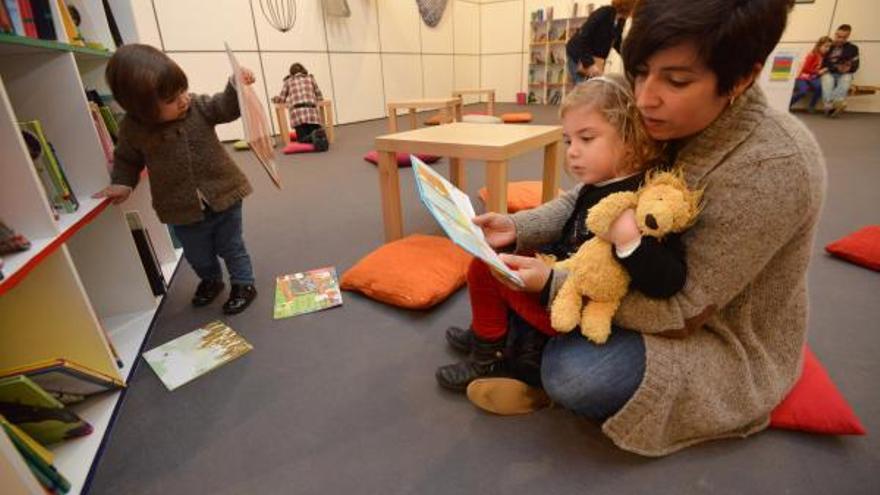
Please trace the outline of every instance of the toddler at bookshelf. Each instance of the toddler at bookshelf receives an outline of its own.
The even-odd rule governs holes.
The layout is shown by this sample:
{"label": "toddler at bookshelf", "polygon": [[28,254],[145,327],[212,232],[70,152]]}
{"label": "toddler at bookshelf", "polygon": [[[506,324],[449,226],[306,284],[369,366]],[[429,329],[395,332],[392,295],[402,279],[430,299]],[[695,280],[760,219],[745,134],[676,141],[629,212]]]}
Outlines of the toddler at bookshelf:
{"label": "toddler at bookshelf", "polygon": [[[201,280],[191,301],[194,306],[206,306],[225,289],[218,254],[225,262],[231,285],[230,294],[222,309],[227,314],[239,313],[248,307],[257,295],[252,264],[243,239],[242,199],[253,191],[251,185],[222,146],[215,132],[215,125],[239,119],[240,113],[234,78],[230,78],[224,91],[213,96],[188,94],[188,80],[181,68],[164,53],[148,45],[130,44],[119,47],[108,63],[105,76],[114,98],[127,113],[119,127],[110,185],[93,196],[111,198],[115,204],[125,201],[138,183],[143,169],[147,167],[154,209],[162,222],[170,225],[182,244],[184,256]],[[254,83],[253,72],[241,69],[245,85]]]}
{"label": "toddler at bookshelf", "polygon": [[290,121],[296,131],[297,141],[303,143],[313,143],[317,151],[325,151],[330,147],[317,110],[317,102],[323,101],[323,95],[313,75],[309,74],[302,64],[295,63],[290,66],[288,75],[284,77],[281,94],[272,98],[273,103],[283,103],[288,107]]}
{"label": "toddler at bookshelf", "polygon": [[[588,210],[606,196],[619,191],[632,191],[639,188],[647,171],[660,163],[660,146],[646,133],[629,85],[621,76],[609,75],[593,78],[577,86],[565,98],[560,110],[566,145],[566,171],[580,184],[562,196],[537,208],[512,215],[489,213],[475,217],[473,222],[481,227],[489,244],[496,250],[518,245],[516,224],[523,222],[538,222],[548,226],[545,236],[550,243],[540,250],[561,260],[573,255],[583,243],[594,236],[584,225]],[[564,280],[567,274],[535,257],[501,254],[502,260],[516,270],[526,286],[519,289],[498,276],[482,261],[473,259],[467,277],[473,321],[469,330],[450,326],[445,335],[452,348],[470,353],[463,361],[437,368],[436,379],[444,388],[462,392],[477,378],[492,376],[514,376],[532,386],[540,386],[540,355],[548,338],[558,334],[551,326],[548,309],[551,296]],[[653,297],[669,297],[682,289],[685,279],[684,250],[679,235],[667,235],[662,243],[651,237],[642,238],[636,225],[634,210],[627,210],[618,218],[606,239],[614,244],[616,257],[631,276],[631,287]],[[508,318],[521,320],[537,330],[513,336],[508,346]]]}

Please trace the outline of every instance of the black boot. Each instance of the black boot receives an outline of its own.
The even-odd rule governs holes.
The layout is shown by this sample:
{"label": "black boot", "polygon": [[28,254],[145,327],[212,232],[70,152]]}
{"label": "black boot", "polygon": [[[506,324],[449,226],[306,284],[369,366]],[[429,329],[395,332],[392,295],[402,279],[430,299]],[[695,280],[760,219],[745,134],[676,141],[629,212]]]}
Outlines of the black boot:
{"label": "black boot", "polygon": [[512,354],[508,360],[510,375],[534,387],[542,387],[540,370],[543,350],[550,337],[533,328],[527,328],[526,330],[518,333],[516,338],[512,345]]}
{"label": "black boot", "polygon": [[236,314],[241,312],[248,307],[255,298],[257,294],[256,288],[251,284],[233,284],[231,288],[229,299],[223,304],[223,312],[226,314]]}
{"label": "black boot", "polygon": [[327,137],[326,132],[323,128],[319,128],[312,132],[311,137],[311,141],[314,145],[316,151],[323,152],[329,150],[329,141]]}
{"label": "black boot", "polygon": [[207,279],[205,280],[201,280],[191,301],[192,305],[196,307],[201,307],[209,304],[224,290],[224,284],[222,280],[216,279]]}
{"label": "black boot", "polygon": [[473,348],[474,336],[472,328],[464,329],[455,326],[451,326],[447,328],[445,335],[448,344],[453,348],[458,351],[469,354]]}
{"label": "black boot", "polygon": [[503,352],[507,341],[503,338],[495,342],[484,341],[475,336],[474,340],[473,349],[469,356],[460,362],[438,368],[435,374],[438,384],[447,389],[458,391],[464,391],[469,383],[478,378],[504,375],[504,360]]}

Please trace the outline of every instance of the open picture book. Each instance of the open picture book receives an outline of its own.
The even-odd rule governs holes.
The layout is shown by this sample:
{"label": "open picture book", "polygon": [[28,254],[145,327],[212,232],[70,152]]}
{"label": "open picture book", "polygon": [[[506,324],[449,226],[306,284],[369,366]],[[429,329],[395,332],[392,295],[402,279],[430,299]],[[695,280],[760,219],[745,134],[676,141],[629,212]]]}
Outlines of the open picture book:
{"label": "open picture book", "polygon": [[228,44],[224,43],[234,76],[244,134],[244,139],[275,185],[280,189],[281,183],[274,157],[274,142],[272,136],[271,128],[262,104],[253,89],[242,81],[241,67]]}
{"label": "open picture book", "polygon": [[487,242],[481,228],[471,221],[476,215],[469,197],[419,159],[413,155],[411,161],[418,192],[421,200],[452,241],[469,253],[485,262],[498,273],[517,286],[523,287],[524,283],[517,273],[509,268]]}

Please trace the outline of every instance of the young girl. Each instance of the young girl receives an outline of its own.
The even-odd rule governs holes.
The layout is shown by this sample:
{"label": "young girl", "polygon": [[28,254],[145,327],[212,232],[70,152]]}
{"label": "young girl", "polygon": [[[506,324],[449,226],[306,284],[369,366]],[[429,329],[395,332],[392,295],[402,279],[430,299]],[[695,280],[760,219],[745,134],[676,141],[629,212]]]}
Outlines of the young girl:
{"label": "young girl", "polygon": [[296,132],[297,141],[303,143],[313,143],[318,151],[326,151],[329,146],[325,132],[321,125],[321,121],[317,109],[317,102],[323,100],[323,96],[313,75],[309,74],[301,64],[293,63],[289,70],[289,75],[285,76],[282,89],[280,95],[272,98],[273,103],[285,103],[289,110],[290,119]]}
{"label": "young girl", "polygon": [[[192,300],[193,306],[203,306],[212,302],[224,289],[223,277],[217,255],[224,259],[231,283],[230,297],[222,307],[225,314],[239,313],[249,306],[257,294],[252,265],[242,237],[242,199],[252,192],[252,187],[222,146],[214,130],[217,124],[233,121],[240,116],[236,91],[231,78],[223,92],[212,96],[189,94],[187,77],[178,65],[162,52],[148,45],[130,44],[119,48],[108,63],[105,76],[115,99],[127,113],[121,122],[111,178],[112,184],[93,196],[112,198],[114,203],[124,202],[138,183],[142,170],[147,167],[154,207],[160,220],[171,225],[182,244],[185,257],[201,280]],[[242,69],[245,84],[252,84],[255,78],[249,70]]]}
{"label": "young girl", "polygon": [[[580,184],[571,192],[537,209],[516,214],[540,216],[542,211],[558,211],[558,203],[564,203],[571,215],[556,219],[556,228],[543,234],[550,244],[540,251],[555,255],[558,260],[567,258],[594,235],[586,229],[585,221],[588,209],[613,192],[636,190],[641,184],[645,171],[658,162],[660,148],[647,134],[634,102],[633,94],[623,77],[610,75],[593,78],[579,85],[565,98],[560,111],[567,148],[567,171]],[[556,334],[551,325],[548,310],[552,289],[564,281],[566,274],[533,257],[502,255],[503,260],[519,272],[525,283],[524,290],[509,286],[493,275],[487,265],[475,259],[467,274],[473,319],[469,330],[452,327],[447,331],[447,339],[454,348],[471,352],[466,359],[458,363],[440,367],[436,373],[437,382],[445,388],[461,391],[479,377],[513,374],[533,385],[539,385],[540,352],[545,339]],[[684,285],[685,275],[682,245],[678,236],[670,235],[661,242],[620,232],[620,239],[636,239],[625,243],[608,240],[615,243],[617,256],[632,278],[631,287],[654,297],[669,297]],[[475,217],[474,222],[482,227],[488,241],[495,249],[513,244],[516,233],[512,217],[493,213]],[[509,310],[543,334],[520,339],[520,349],[511,349],[513,356],[504,356],[508,331]],[[635,215],[631,209],[622,215]]]}
{"label": "young girl", "polygon": [[823,59],[830,49],[832,45],[832,41],[830,37],[826,36],[821,36],[809,54],[805,57],[799,74],[796,79],[792,97],[790,103],[790,108],[811,90],[812,94],[808,108],[811,113],[815,111],[815,107],[822,94],[820,76],[828,70],[822,66]]}

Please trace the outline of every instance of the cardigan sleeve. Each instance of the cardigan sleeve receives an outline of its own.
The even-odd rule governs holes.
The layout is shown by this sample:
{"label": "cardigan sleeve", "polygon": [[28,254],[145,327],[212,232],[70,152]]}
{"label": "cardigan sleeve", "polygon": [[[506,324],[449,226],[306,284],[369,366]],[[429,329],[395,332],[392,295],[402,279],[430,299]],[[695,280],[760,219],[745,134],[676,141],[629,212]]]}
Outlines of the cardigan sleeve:
{"label": "cardigan sleeve", "polygon": [[683,235],[686,253],[687,282],[681,292],[667,299],[654,299],[636,291],[630,291],[624,299],[614,318],[615,324],[645,333],[662,333],[685,334],[697,329],[717,310],[724,307],[750,284],[807,219],[811,199],[811,181],[801,163],[802,156],[797,155],[767,159],[751,166],[744,166],[710,182],[705,191],[705,206],[696,225]]}
{"label": "cardigan sleeve", "polygon": [[211,96],[205,95],[195,95],[193,99],[193,104],[205,117],[210,124],[216,125],[233,121],[240,117],[240,111],[236,89],[231,79],[229,80],[224,91]]}
{"label": "cardigan sleeve", "polygon": [[132,142],[132,133],[129,123],[124,118],[120,125],[119,135],[113,156],[113,166],[111,174],[111,184],[124,185],[133,188],[138,184],[141,172],[145,166],[145,160],[144,155]]}
{"label": "cardigan sleeve", "polygon": [[532,209],[515,213],[511,217],[514,222],[516,230],[516,252],[526,252],[533,251],[541,246],[557,240],[565,223],[573,211],[580,190],[583,185],[578,185],[559,197]]}

